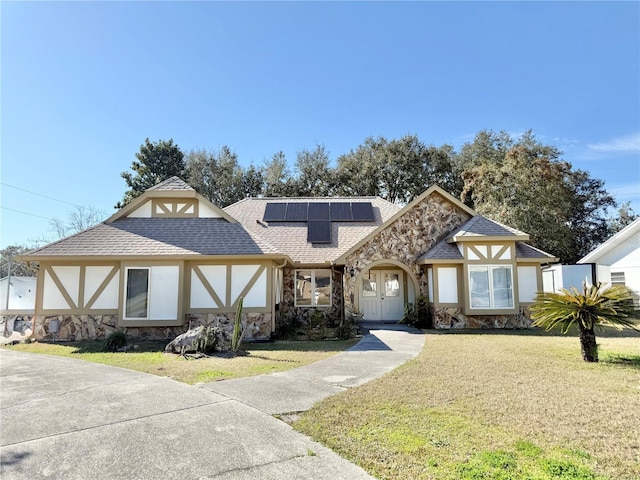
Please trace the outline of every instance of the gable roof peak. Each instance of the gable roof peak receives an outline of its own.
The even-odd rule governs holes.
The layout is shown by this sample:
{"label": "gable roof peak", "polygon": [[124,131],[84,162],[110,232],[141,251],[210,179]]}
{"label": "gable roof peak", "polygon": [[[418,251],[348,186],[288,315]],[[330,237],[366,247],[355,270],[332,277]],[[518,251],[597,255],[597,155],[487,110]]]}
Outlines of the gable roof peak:
{"label": "gable roof peak", "polygon": [[451,243],[467,240],[479,240],[484,238],[507,237],[511,240],[521,241],[525,241],[529,240],[529,234],[508,226],[479,214],[477,214],[447,237],[447,241]]}
{"label": "gable roof peak", "polygon": [[194,189],[182,179],[176,176],[173,176],[167,179],[166,179],[147,189],[146,191],[177,191],[175,190],[184,191],[194,191]]}

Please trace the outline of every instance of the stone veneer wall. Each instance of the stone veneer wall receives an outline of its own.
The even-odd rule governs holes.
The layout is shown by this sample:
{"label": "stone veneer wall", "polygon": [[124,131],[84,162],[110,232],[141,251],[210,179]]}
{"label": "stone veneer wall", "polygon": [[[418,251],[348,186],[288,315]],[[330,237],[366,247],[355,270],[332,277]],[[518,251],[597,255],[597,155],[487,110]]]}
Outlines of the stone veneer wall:
{"label": "stone veneer wall", "polygon": [[25,339],[31,337],[32,333],[32,323],[34,315],[32,314],[14,314],[10,315],[0,315],[0,344],[4,344],[8,343],[17,342]]}
{"label": "stone veneer wall", "polygon": [[[348,275],[345,287],[344,298],[347,305],[354,303],[356,291],[356,277],[372,263],[379,260],[395,260],[405,265],[419,278],[420,267],[415,264],[418,258],[455,229],[470,219],[470,215],[460,210],[440,195],[434,193],[428,196],[374,237],[369,240],[346,259],[345,271],[349,272],[353,268],[355,272],[354,276]],[[426,274],[420,280],[419,291],[415,295],[427,295],[428,288]]]}
{"label": "stone veneer wall", "polygon": [[[35,316],[35,323],[31,337],[38,340],[51,340],[72,341],[102,339],[114,331],[122,330],[133,339],[144,340],[170,340],[187,331],[190,325],[194,327],[205,324],[215,323],[232,332],[235,319],[235,313],[227,313],[225,314],[187,314],[185,325],[172,327],[127,327],[117,326],[118,319],[117,315],[57,315],[47,316],[39,315]],[[271,314],[244,312],[243,319],[249,327],[244,339],[268,339],[271,335]],[[49,325],[52,320],[59,320],[59,331],[55,334],[50,331]]]}
{"label": "stone veneer wall", "polygon": [[343,300],[342,281],[342,273],[338,271],[333,271],[332,280],[332,304],[330,308],[320,307],[295,307],[295,268],[288,267],[283,269],[283,299],[280,305],[279,314],[276,320],[276,330],[295,319],[302,325],[307,325],[309,322],[309,317],[315,310],[319,310],[325,313],[330,324],[336,325],[340,322],[344,306]]}
{"label": "stone veneer wall", "polygon": [[521,307],[519,314],[509,315],[478,315],[468,316],[463,313],[462,308],[458,307],[449,308],[443,307],[438,307],[433,309],[434,328],[439,329],[472,328],[477,329],[494,329],[510,328],[514,329],[529,328],[532,326],[532,322],[530,312],[527,307]]}

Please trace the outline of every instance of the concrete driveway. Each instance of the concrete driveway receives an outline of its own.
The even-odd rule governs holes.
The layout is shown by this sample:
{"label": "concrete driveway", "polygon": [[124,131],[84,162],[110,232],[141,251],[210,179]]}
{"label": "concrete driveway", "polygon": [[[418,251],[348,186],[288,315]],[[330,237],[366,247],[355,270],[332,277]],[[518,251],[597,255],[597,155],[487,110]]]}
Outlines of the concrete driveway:
{"label": "concrete driveway", "polygon": [[[375,336],[371,334],[353,350],[303,368],[302,374],[269,381],[269,375],[254,377],[253,383],[246,381],[244,390],[235,380],[195,387],[164,378],[123,369],[66,358],[0,350],[0,454],[2,465],[0,473],[3,479],[162,479],[170,477],[208,479],[371,479],[364,471],[270,415],[275,410],[304,410],[319,399],[347,388],[340,381],[354,385],[385,372],[414,355],[395,351]],[[290,392],[269,403],[277,406],[260,409],[251,406],[251,398],[267,384],[274,391]],[[340,370],[336,359],[352,357],[353,368]],[[414,345],[421,344],[422,336],[404,332]],[[308,376],[313,366],[324,381]],[[367,354],[376,358],[375,364],[367,363]],[[271,392],[262,391],[262,399],[271,396]],[[385,365],[380,352],[389,354]],[[229,390],[228,394],[217,393],[213,389]],[[396,333],[392,333],[397,343],[400,339]],[[310,387],[314,384],[328,389]]]}

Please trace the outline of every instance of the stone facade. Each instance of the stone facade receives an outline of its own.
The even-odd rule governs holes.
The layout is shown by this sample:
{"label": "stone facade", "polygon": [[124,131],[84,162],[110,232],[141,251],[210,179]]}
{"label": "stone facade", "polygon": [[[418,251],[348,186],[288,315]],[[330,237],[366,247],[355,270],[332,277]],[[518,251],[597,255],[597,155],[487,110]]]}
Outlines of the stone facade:
{"label": "stone facade", "polygon": [[420,269],[416,262],[418,258],[455,229],[470,219],[470,215],[455,206],[437,193],[433,193],[425,198],[382,231],[376,235],[346,258],[345,272],[350,272],[353,268],[354,276],[346,275],[344,294],[345,301],[347,305],[353,304],[356,294],[356,278],[360,272],[365,271],[373,262],[385,260],[393,260],[402,264],[419,278],[419,291],[415,295],[427,295],[427,280],[426,275],[420,278]]}
{"label": "stone facade", "polygon": [[[138,340],[170,340],[192,327],[200,325],[207,325],[213,322],[232,332],[234,323],[235,313],[228,314],[187,314],[185,325],[172,327],[117,327],[118,315],[71,315],[35,316],[35,324],[29,336],[35,340],[56,341],[73,341],[102,339],[117,330],[123,330],[130,338]],[[249,327],[244,339],[270,339],[271,327],[271,315],[263,313],[243,313],[243,320]],[[51,324],[52,320],[58,322],[57,332],[52,331]]]}
{"label": "stone facade", "polygon": [[32,336],[32,326],[34,315],[30,314],[25,314],[23,315],[0,315],[0,344],[12,343],[21,341]]}
{"label": "stone facade", "polygon": [[[242,312],[242,318],[243,324],[248,326],[245,334],[244,339],[249,340],[263,340],[271,338],[271,329],[272,315],[265,313],[258,313]],[[207,314],[186,314],[187,324],[183,327],[183,331],[202,325],[213,325],[218,326],[232,334],[235,321],[235,313],[215,314],[217,313],[209,313]]]}
{"label": "stone facade", "polygon": [[342,280],[342,273],[338,271],[334,270],[332,276],[332,304],[329,308],[321,307],[295,307],[295,268],[283,268],[283,298],[280,304],[278,315],[276,319],[276,330],[283,326],[295,321],[301,325],[309,325],[311,316],[317,309],[325,314],[328,326],[334,326],[339,324],[344,310]]}
{"label": "stone facade", "polygon": [[509,315],[477,315],[469,316],[464,314],[461,307],[446,308],[444,307],[433,308],[433,320],[435,329],[456,329],[461,328],[484,329],[517,329],[530,328],[532,324],[530,312],[527,307],[521,307],[519,314]]}

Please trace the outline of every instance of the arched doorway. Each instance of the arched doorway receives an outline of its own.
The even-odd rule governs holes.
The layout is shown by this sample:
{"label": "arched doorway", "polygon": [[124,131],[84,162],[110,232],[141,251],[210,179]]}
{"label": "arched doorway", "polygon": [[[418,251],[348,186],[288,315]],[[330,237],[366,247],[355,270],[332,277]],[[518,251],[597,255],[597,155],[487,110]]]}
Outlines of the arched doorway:
{"label": "arched doorway", "polygon": [[417,289],[417,281],[412,272],[399,262],[387,260],[372,263],[356,277],[358,307],[362,311],[365,321],[396,322],[402,319],[404,315],[404,308],[407,303],[414,303]]}

